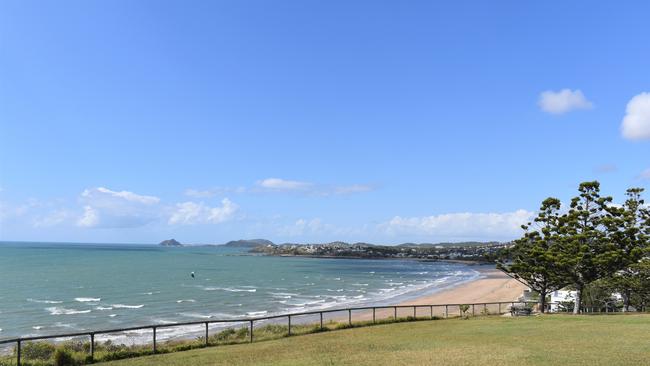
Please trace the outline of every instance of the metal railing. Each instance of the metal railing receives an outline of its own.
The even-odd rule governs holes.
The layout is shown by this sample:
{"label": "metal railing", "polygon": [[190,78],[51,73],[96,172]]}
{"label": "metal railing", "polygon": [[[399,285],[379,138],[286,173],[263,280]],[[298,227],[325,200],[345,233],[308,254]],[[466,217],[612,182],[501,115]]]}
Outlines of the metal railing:
{"label": "metal railing", "polygon": [[[89,353],[90,359],[94,360],[95,346],[95,336],[104,334],[119,333],[141,330],[152,330],[152,352],[157,353],[157,329],[201,325],[205,325],[205,346],[209,346],[209,325],[214,324],[241,323],[248,323],[249,337],[248,342],[254,342],[254,323],[283,318],[287,318],[288,335],[291,336],[292,319],[300,316],[319,315],[319,329],[324,330],[323,314],[342,312],[348,312],[347,322],[349,326],[353,325],[352,312],[357,311],[372,311],[372,325],[377,322],[377,310],[393,310],[393,316],[386,319],[398,320],[398,309],[412,309],[412,319],[417,320],[417,310],[423,308],[431,310],[428,318],[434,319],[434,308],[444,308],[443,317],[447,318],[451,315],[449,310],[454,307],[458,308],[458,313],[453,315],[462,316],[466,314],[476,316],[477,306],[484,315],[495,315],[509,312],[516,304],[531,305],[540,303],[532,301],[510,301],[506,302],[492,302],[445,304],[413,305],[394,305],[323,309],[323,310],[255,317],[182,322],[100,330],[14,338],[8,339],[0,339],[0,344],[17,344],[15,349],[17,365],[21,366],[21,345],[25,342],[51,339],[87,336],[90,341]],[[495,305],[499,307],[496,313],[489,313],[487,308]],[[462,311],[461,306],[468,306],[467,311]],[[546,303],[549,307],[553,304],[561,303]]]}

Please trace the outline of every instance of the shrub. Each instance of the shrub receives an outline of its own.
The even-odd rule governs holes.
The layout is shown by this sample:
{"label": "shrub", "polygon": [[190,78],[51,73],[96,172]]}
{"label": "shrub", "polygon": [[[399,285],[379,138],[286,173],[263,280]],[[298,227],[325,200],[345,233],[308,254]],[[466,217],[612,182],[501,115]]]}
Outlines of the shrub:
{"label": "shrub", "polygon": [[22,356],[27,360],[49,360],[55,352],[56,348],[54,345],[46,342],[27,342],[29,343],[24,343],[21,349]]}
{"label": "shrub", "polygon": [[466,316],[466,312],[469,310],[470,306],[471,305],[463,304],[458,306],[461,312],[461,316]]}
{"label": "shrub", "polygon": [[57,366],[75,366],[76,364],[75,360],[70,352],[61,348],[57,348],[55,352],[54,353],[54,365]]}
{"label": "shrub", "polygon": [[241,328],[236,331],[236,337],[239,338],[244,338],[248,336],[249,334],[249,329],[246,327],[242,328]]}

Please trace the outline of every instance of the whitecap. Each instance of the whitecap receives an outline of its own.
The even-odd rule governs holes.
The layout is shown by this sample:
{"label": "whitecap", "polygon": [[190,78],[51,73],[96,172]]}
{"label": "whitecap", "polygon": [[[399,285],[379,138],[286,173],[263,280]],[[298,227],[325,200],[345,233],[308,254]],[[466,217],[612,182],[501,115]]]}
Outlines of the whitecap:
{"label": "whitecap", "polygon": [[73,299],[78,302],[97,302],[101,301],[101,298],[82,297],[77,297],[77,298]]}
{"label": "whitecap", "polygon": [[138,309],[144,307],[144,304],[136,305],[131,305],[117,304],[113,304],[112,307],[117,309],[121,308],[130,309]]}
{"label": "whitecap", "polygon": [[32,329],[38,330],[42,329],[42,326],[32,326]]}
{"label": "whitecap", "polygon": [[27,301],[30,302],[39,303],[54,304],[58,304],[63,303],[63,301],[51,300],[39,300],[28,298]]}
{"label": "whitecap", "polygon": [[219,290],[231,292],[255,292],[258,290],[255,288],[244,288],[216,287],[204,287],[203,289],[206,291],[215,291]]}
{"label": "whitecap", "polygon": [[179,313],[179,315],[187,317],[205,319],[210,319],[214,316],[208,314],[190,313]]}
{"label": "whitecap", "polygon": [[98,306],[94,309],[101,310],[111,310],[114,308],[112,307],[106,307]]}
{"label": "whitecap", "polygon": [[255,312],[248,312],[247,315],[250,316],[256,316],[263,315],[267,314],[267,311],[259,311]]}
{"label": "whitecap", "polygon": [[49,311],[51,315],[69,315],[82,314],[89,313],[92,311],[90,310],[83,310],[69,309],[57,307],[47,307],[49,308],[45,308],[45,310]]}
{"label": "whitecap", "polygon": [[112,318],[117,316],[117,314],[111,314],[108,316]]}
{"label": "whitecap", "polygon": [[193,303],[197,301],[193,299],[182,299],[180,300],[175,301],[178,303],[189,302]]}

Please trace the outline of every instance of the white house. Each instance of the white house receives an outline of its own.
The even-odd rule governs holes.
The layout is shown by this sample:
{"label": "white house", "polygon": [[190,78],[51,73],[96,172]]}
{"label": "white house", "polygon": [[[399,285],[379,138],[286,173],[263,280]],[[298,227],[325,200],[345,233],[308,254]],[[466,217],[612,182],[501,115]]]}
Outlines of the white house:
{"label": "white house", "polygon": [[572,290],[559,290],[551,293],[550,300],[551,305],[550,306],[550,312],[555,312],[559,311],[559,305],[556,303],[565,302],[575,302],[577,292]]}

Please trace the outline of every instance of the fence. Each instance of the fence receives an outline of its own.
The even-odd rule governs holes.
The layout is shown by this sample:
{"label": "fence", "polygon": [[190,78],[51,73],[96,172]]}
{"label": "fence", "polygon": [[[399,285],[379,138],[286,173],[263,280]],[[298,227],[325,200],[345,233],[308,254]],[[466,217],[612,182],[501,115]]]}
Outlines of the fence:
{"label": "fence", "polygon": [[[405,309],[410,310],[408,316],[417,319],[419,309],[429,310],[426,318],[434,319],[434,309],[440,310],[441,317],[447,318],[451,316],[461,316],[465,314],[475,316],[478,312],[485,315],[492,314],[502,314],[512,311],[516,304],[525,306],[539,303],[528,301],[517,301],[513,302],[495,302],[455,304],[405,305],[370,306],[364,307],[342,308],[327,309],[315,311],[233,319],[229,319],[183,322],[101,330],[16,338],[0,340],[0,345],[16,343],[15,349],[17,366],[21,366],[21,346],[23,342],[62,338],[83,337],[88,337],[90,342],[89,353],[90,359],[93,360],[95,351],[95,336],[141,330],[151,330],[152,338],[152,352],[157,353],[157,329],[187,326],[204,326],[205,346],[209,346],[209,325],[214,324],[225,324],[232,323],[247,324],[249,337],[248,342],[254,342],[254,323],[286,318],[288,329],[288,336],[292,335],[292,318],[308,316],[318,316],[318,324],[322,331],[324,327],[324,315],[334,313],[347,313],[347,322],[351,327],[353,323],[353,312],[365,311],[370,320],[370,311],[372,312],[371,321],[374,325],[377,321],[377,310],[389,311],[389,319],[398,320],[398,310]],[[487,309],[491,306],[496,307],[497,311],[492,313]],[[585,310],[586,313],[596,312],[594,308]],[[449,312],[458,309],[454,314]],[[557,303],[548,303],[549,306]],[[461,309],[467,307],[465,311]]]}

